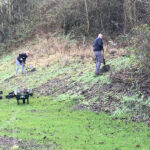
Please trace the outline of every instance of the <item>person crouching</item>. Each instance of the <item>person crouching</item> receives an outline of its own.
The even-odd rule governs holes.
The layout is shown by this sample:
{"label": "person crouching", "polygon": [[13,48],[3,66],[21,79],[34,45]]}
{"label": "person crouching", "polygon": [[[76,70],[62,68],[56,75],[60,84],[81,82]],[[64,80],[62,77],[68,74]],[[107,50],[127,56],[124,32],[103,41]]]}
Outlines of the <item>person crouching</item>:
{"label": "person crouching", "polygon": [[26,58],[31,54],[29,53],[31,52],[27,51],[24,53],[19,54],[19,55],[16,60],[16,66],[17,64],[16,70],[16,74],[17,76],[20,65],[22,65],[22,69],[21,73],[23,74],[26,61]]}

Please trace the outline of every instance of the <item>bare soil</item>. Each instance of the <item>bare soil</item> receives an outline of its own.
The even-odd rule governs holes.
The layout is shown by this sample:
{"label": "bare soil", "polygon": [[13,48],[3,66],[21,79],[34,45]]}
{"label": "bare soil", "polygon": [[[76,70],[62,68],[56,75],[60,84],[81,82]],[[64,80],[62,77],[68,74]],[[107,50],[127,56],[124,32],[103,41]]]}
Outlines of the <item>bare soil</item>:
{"label": "bare soil", "polygon": [[49,145],[45,146],[38,144],[37,143],[33,141],[29,141],[27,142],[20,139],[21,140],[17,140],[17,139],[5,136],[0,136],[0,149],[3,150],[11,149],[14,145],[19,146],[18,150],[19,149],[30,150],[44,150],[42,149],[46,150],[50,150],[54,149],[54,145]]}
{"label": "bare soil", "polygon": [[[89,106],[92,111],[101,111],[110,112],[110,113],[116,110],[116,108],[118,108],[120,104],[120,101],[115,97],[113,92],[115,91],[116,93],[116,88],[120,89],[121,87],[122,86],[118,84],[112,85],[114,84],[106,84],[102,85],[98,82],[93,85],[90,84],[92,83],[86,83],[86,87],[90,87],[88,89],[84,90],[85,85],[78,82],[75,82],[70,80],[71,76],[69,76],[63,79],[58,78],[51,80],[46,83],[35,89],[33,90],[37,93],[41,95],[50,96],[55,97],[61,94],[64,94],[70,92],[71,96],[72,95],[76,94],[84,96],[85,100],[90,102],[88,108]],[[89,100],[91,100],[96,97],[97,98],[96,102],[93,102]],[[120,93],[124,92],[124,89],[120,90],[118,90]],[[109,93],[111,94],[105,95],[105,93]],[[81,106],[82,109],[84,107],[82,106]],[[78,107],[81,107],[79,106],[78,104]],[[107,95],[107,100],[106,98]]]}

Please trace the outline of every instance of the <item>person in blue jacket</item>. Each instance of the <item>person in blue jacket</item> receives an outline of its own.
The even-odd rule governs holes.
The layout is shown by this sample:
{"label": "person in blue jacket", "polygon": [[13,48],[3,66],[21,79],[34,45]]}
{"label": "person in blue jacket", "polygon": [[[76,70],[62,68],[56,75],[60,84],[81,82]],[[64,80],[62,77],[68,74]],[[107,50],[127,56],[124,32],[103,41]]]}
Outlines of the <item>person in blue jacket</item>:
{"label": "person in blue jacket", "polygon": [[101,75],[100,71],[100,67],[103,60],[104,50],[103,46],[103,42],[102,38],[103,40],[103,36],[104,35],[100,34],[98,36],[94,41],[93,45],[93,49],[96,59],[96,68],[95,75]]}
{"label": "person in blue jacket", "polygon": [[29,53],[31,52],[27,51],[24,53],[19,54],[19,55],[16,60],[16,66],[17,64],[16,71],[16,76],[17,76],[20,65],[22,65],[22,69],[21,73],[23,74],[26,61],[26,58],[31,54]]}

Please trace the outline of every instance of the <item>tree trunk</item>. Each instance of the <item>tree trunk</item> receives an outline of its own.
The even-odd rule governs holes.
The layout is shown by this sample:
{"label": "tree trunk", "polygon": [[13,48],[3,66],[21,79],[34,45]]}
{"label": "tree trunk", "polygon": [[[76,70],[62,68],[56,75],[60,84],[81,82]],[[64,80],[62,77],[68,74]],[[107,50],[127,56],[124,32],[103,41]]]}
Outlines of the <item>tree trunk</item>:
{"label": "tree trunk", "polygon": [[85,9],[86,15],[86,21],[87,27],[86,32],[87,36],[89,34],[89,30],[90,26],[89,19],[88,11],[87,0],[84,0]]}

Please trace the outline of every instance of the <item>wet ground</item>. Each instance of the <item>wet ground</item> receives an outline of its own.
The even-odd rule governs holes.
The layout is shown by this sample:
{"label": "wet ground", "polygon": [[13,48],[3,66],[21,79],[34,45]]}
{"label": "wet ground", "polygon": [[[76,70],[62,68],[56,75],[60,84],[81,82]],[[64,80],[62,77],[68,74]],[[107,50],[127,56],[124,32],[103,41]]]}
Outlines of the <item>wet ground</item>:
{"label": "wet ground", "polygon": [[45,146],[38,144],[34,141],[27,141],[29,142],[24,141],[21,139],[18,140],[18,139],[13,138],[5,136],[0,136],[0,149],[2,150],[6,150],[10,149],[10,148],[14,150],[16,149],[31,150],[40,150],[44,149],[48,150],[52,150],[54,147],[53,145]]}

